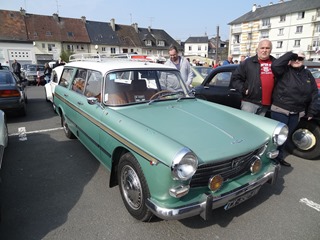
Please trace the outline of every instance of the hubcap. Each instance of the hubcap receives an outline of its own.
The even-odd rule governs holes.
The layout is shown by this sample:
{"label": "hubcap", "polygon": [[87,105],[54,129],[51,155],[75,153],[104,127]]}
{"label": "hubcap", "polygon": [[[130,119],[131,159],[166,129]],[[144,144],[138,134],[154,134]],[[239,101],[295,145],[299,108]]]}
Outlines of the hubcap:
{"label": "hubcap", "polygon": [[310,149],[316,145],[316,139],[314,135],[309,130],[305,129],[298,129],[293,133],[292,138],[293,143],[300,149],[305,151]]}
{"label": "hubcap", "polygon": [[126,201],[130,206],[132,208],[136,210],[140,208],[141,207],[142,195],[142,190],[140,181],[137,174],[132,167],[128,166],[126,166],[122,169],[121,174],[121,181],[123,194],[126,200]]}

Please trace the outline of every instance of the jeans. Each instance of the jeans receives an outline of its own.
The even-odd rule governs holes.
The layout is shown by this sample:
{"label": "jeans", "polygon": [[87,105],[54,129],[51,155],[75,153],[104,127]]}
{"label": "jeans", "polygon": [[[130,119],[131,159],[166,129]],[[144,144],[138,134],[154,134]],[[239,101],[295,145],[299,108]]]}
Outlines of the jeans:
{"label": "jeans", "polygon": [[245,101],[242,101],[241,104],[241,110],[252,113],[263,116],[265,116],[266,113],[269,108],[269,106],[260,105]]}
{"label": "jeans", "polygon": [[[278,121],[283,123],[287,125],[289,130],[288,137],[288,138],[290,137],[297,126],[299,122],[299,114],[291,114],[287,115],[285,114],[272,111],[271,112],[271,118]],[[283,159],[284,158],[284,154],[285,142],[282,146],[278,147],[279,153],[278,157],[279,159]]]}

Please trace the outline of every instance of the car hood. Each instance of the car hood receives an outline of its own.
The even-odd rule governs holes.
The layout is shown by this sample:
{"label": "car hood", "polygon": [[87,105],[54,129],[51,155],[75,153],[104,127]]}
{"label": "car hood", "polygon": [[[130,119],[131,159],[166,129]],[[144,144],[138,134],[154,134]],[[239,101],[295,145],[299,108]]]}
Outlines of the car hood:
{"label": "car hood", "polygon": [[[270,137],[266,132],[245,120],[241,111],[216,104],[192,99],[187,100],[155,102],[151,104],[138,104],[133,107],[118,108],[118,112],[144,126],[145,130],[154,132],[150,138],[145,140],[153,143],[147,143],[153,145],[159,148],[166,148],[166,144],[162,144],[163,135],[167,138],[171,145],[174,143],[187,147],[197,154],[200,160],[205,162],[213,159],[219,159],[235,157],[253,150],[261,146],[267,142]],[[247,114],[248,119],[258,117],[252,114]],[[157,141],[157,137],[161,137],[161,141]],[[276,122],[272,121],[275,128]],[[264,122],[263,117],[258,116]],[[237,117],[238,112],[241,117]]]}

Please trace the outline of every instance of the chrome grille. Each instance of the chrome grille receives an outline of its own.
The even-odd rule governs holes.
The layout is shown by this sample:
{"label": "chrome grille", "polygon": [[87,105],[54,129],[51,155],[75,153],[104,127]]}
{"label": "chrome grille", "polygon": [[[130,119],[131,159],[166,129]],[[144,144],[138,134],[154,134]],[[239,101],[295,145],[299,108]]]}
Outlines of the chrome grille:
{"label": "chrome grille", "polygon": [[215,175],[219,174],[223,177],[224,181],[234,178],[248,171],[251,165],[252,157],[260,152],[264,146],[263,146],[258,149],[242,156],[227,160],[206,164],[199,165],[197,170],[192,179],[190,183],[190,187],[200,187],[207,186],[210,178]]}

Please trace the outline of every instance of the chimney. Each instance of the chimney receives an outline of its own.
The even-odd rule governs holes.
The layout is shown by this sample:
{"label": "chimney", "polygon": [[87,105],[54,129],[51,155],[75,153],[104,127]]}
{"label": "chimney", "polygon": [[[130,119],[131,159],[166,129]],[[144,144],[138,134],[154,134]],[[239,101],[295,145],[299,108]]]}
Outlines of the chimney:
{"label": "chimney", "polygon": [[137,34],[139,32],[138,28],[138,24],[137,23],[133,23],[132,26],[136,32]]}
{"label": "chimney", "polygon": [[110,21],[110,24],[113,31],[115,31],[115,20],[113,17]]}
{"label": "chimney", "polygon": [[86,23],[86,17],[84,16],[82,16],[81,19],[83,22],[84,23]]}
{"label": "chimney", "polygon": [[59,21],[59,15],[56,13],[54,13],[53,16],[54,20]]}
{"label": "chimney", "polygon": [[152,27],[148,26],[148,30],[151,34],[151,28]]}
{"label": "chimney", "polygon": [[255,12],[257,7],[255,3],[254,5],[253,3],[252,12]]}
{"label": "chimney", "polygon": [[24,10],[21,6],[20,11],[21,15],[26,16],[26,10]]}

